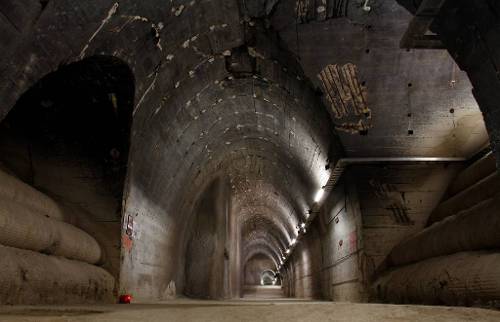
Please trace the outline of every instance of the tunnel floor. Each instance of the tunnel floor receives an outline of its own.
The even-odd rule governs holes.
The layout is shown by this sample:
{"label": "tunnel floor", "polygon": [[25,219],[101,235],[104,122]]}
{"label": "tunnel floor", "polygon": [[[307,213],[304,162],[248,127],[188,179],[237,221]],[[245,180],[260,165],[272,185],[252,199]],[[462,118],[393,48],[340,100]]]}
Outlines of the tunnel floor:
{"label": "tunnel floor", "polygon": [[320,302],[283,299],[277,300],[201,301],[183,299],[164,303],[120,305],[72,306],[6,306],[0,307],[0,321],[261,321],[356,321],[417,321],[422,322],[447,321],[451,322],[468,321],[500,321],[500,311],[475,308],[418,306],[401,305],[363,304]]}

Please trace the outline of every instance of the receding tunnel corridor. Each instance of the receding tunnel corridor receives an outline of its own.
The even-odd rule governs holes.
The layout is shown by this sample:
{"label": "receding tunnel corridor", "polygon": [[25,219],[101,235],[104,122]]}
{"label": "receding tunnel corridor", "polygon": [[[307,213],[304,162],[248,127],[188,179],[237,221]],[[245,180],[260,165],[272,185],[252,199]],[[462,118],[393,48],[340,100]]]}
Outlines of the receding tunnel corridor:
{"label": "receding tunnel corridor", "polygon": [[0,321],[322,321],[500,321],[500,225],[499,200],[500,98],[500,7],[495,0],[212,0],[20,1],[6,0],[0,3],[0,298]]}

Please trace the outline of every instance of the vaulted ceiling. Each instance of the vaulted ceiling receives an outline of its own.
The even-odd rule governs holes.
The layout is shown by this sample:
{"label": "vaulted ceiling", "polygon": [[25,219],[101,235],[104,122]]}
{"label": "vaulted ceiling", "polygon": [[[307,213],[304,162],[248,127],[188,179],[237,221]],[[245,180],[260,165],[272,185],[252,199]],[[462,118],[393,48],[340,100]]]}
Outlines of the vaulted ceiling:
{"label": "vaulted ceiling", "polygon": [[27,11],[22,1],[8,11],[0,5],[0,12],[9,12],[14,24],[2,23],[6,36],[2,40],[0,94],[3,98],[0,119],[4,117],[21,94],[44,75],[57,70],[58,66],[96,55],[113,56],[129,66],[135,77],[135,93],[129,171],[133,173],[131,199],[142,200],[129,205],[138,211],[147,204],[151,218],[164,217],[156,227],[171,236],[166,245],[175,249],[178,238],[186,238],[188,226],[186,218],[209,183],[221,176],[229,177],[232,194],[231,212],[237,215],[242,239],[243,258],[250,258],[257,250],[272,257],[276,264],[297,232],[297,226],[305,220],[315,194],[327,181],[330,173],[326,166],[342,156],[470,156],[488,142],[481,115],[471,93],[471,84],[444,50],[408,50],[400,48],[399,43],[412,16],[395,1],[371,0],[366,8],[365,1],[349,0],[277,0],[109,1],[71,2],[49,1]]}

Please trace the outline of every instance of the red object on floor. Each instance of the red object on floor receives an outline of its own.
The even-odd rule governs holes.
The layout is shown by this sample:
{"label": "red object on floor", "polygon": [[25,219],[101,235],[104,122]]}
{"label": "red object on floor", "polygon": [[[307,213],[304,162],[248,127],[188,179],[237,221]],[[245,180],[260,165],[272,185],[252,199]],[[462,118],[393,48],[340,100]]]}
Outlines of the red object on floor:
{"label": "red object on floor", "polygon": [[122,304],[130,304],[132,299],[132,296],[128,294],[124,294],[126,295],[121,295],[119,298],[119,303]]}

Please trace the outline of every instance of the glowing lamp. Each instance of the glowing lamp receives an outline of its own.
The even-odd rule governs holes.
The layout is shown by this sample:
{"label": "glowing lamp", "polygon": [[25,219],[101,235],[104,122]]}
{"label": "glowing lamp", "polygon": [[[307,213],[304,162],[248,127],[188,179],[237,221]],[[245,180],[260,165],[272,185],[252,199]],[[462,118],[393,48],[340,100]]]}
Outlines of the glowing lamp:
{"label": "glowing lamp", "polygon": [[320,189],[316,194],[315,198],[314,199],[314,200],[316,203],[320,201],[322,198],[324,194],[324,189]]}
{"label": "glowing lamp", "polygon": [[119,297],[119,303],[122,304],[130,304],[132,299],[132,296],[128,294],[124,294]]}

